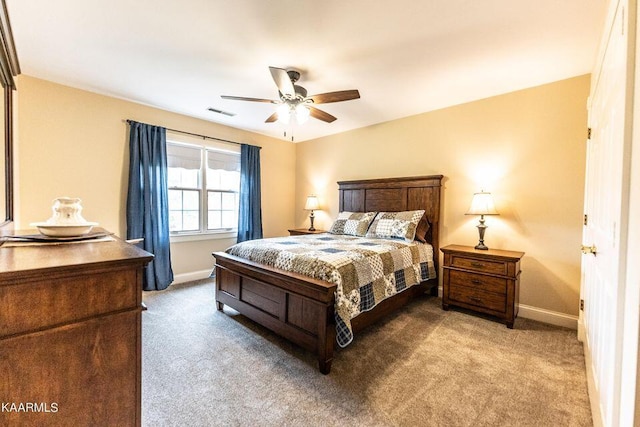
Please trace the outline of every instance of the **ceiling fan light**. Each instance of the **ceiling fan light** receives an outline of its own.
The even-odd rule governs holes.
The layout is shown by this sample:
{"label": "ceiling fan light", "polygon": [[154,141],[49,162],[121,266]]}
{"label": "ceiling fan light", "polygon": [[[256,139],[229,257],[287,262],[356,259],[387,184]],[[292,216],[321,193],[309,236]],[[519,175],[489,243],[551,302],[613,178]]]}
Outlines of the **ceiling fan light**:
{"label": "ceiling fan light", "polygon": [[310,110],[306,107],[300,104],[296,108],[296,120],[298,124],[302,124],[306,122],[308,119],[310,115]]}
{"label": "ceiling fan light", "polygon": [[290,108],[288,104],[287,104],[282,103],[279,107],[278,106],[276,110],[278,117],[278,122],[285,124],[288,124],[290,120]]}

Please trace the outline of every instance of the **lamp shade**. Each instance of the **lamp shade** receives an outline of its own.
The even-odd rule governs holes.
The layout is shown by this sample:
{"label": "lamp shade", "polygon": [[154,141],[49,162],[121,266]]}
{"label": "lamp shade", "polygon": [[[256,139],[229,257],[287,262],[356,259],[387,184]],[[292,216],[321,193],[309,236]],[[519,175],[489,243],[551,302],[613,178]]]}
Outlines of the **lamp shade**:
{"label": "lamp shade", "polygon": [[319,209],[319,202],[317,196],[313,195],[311,195],[307,197],[307,198],[304,209],[307,210],[315,210]]}
{"label": "lamp shade", "polygon": [[284,124],[288,124],[290,120],[290,107],[287,103],[282,103],[276,110],[278,117],[277,121]]}
{"label": "lamp shade", "polygon": [[485,192],[480,192],[474,194],[471,205],[468,212],[466,212],[466,215],[500,215],[495,208],[494,202],[491,193]]}
{"label": "lamp shade", "polygon": [[306,107],[300,104],[298,104],[295,110],[296,114],[296,120],[298,124],[302,124],[306,122],[308,119],[310,115],[310,110]]}

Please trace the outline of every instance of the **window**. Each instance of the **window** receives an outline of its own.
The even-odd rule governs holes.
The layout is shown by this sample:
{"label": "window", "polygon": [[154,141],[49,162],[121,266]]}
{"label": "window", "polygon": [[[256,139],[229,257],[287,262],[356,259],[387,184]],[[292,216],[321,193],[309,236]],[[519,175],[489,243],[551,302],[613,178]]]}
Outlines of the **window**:
{"label": "window", "polygon": [[240,159],[239,152],[215,148],[190,145],[171,141],[167,143],[168,183],[169,191],[169,227],[172,234],[199,234],[237,230],[240,175]]}
{"label": "window", "polygon": [[207,214],[207,230],[228,229],[237,229],[238,218],[240,175],[240,159],[238,153],[224,153],[216,151],[206,150],[207,162],[206,179],[208,205]]}
{"label": "window", "polygon": [[201,230],[200,220],[201,192],[201,164],[202,148],[172,144],[168,143],[167,148],[168,181],[169,193],[169,223],[171,232],[197,232]]}

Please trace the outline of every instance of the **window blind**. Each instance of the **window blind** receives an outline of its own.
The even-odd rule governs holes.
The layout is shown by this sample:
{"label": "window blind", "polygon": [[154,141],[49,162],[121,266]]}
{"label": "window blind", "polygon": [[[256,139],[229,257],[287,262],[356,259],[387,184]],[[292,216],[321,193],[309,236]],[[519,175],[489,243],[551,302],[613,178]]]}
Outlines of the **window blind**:
{"label": "window blind", "polygon": [[201,167],[201,150],[202,149],[173,144],[167,144],[167,166],[170,168],[178,168],[199,170]]}

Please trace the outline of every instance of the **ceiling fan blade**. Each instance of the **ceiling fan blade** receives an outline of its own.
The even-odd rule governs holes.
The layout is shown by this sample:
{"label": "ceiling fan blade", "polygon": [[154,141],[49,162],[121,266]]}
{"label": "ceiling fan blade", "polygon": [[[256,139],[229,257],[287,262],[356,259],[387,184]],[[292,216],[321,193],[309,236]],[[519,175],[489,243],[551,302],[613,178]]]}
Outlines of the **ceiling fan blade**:
{"label": "ceiling fan blade", "polygon": [[314,104],[330,103],[351,100],[360,98],[359,90],[344,90],[342,91],[338,91],[320,94],[310,96],[307,98],[313,100]]}
{"label": "ceiling fan blade", "polygon": [[313,107],[307,106],[307,107],[310,111],[310,116],[323,121],[330,123],[336,120],[337,118],[328,113]]}
{"label": "ceiling fan blade", "polygon": [[259,98],[241,97],[237,96],[233,96],[221,95],[221,98],[231,100],[248,101],[255,102],[272,103],[274,104],[278,102],[274,100],[272,100]]}
{"label": "ceiling fan blade", "polygon": [[295,90],[287,71],[283,69],[269,66],[269,69],[271,73],[272,77],[278,88],[281,93],[290,97],[293,98],[295,97]]}
{"label": "ceiling fan blade", "polygon": [[265,123],[270,123],[274,122],[278,120],[278,114],[279,113],[275,112],[265,120]]}

